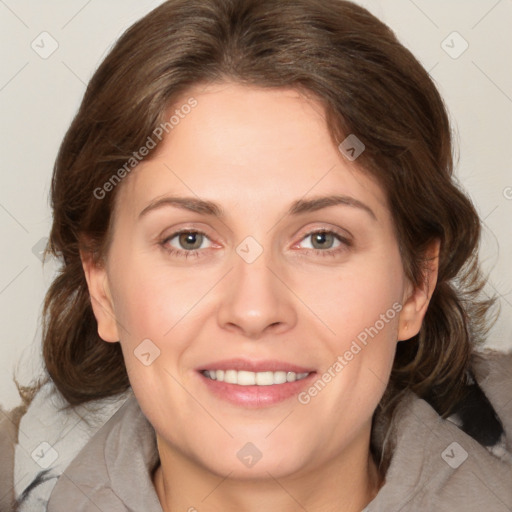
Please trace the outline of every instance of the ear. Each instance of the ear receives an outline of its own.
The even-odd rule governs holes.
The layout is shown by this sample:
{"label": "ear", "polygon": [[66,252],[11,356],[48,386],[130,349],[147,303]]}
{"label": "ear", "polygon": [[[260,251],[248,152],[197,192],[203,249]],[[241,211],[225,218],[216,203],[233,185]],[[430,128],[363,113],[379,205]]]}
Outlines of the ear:
{"label": "ear", "polygon": [[440,240],[436,239],[430,245],[425,253],[425,268],[422,281],[416,288],[410,282],[404,291],[404,295],[402,303],[403,307],[400,313],[398,332],[398,341],[408,340],[414,336],[419,332],[431,298],[437,282],[439,262]]}
{"label": "ear", "polygon": [[85,253],[81,252],[80,254],[91,300],[91,303],[98,326],[98,334],[104,341],[111,342],[119,342],[119,337],[113,302],[109,286],[107,273],[104,265],[97,262],[91,253]]}

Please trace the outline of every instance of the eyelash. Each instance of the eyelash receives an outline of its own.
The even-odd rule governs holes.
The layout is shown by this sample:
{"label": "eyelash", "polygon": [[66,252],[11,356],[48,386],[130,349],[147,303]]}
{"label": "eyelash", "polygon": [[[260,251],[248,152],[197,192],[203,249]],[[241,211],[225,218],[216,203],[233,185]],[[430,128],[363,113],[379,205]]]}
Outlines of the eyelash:
{"label": "eyelash", "polygon": [[340,242],[339,246],[335,248],[323,250],[319,249],[305,249],[306,254],[313,253],[318,256],[325,257],[335,257],[349,248],[352,247],[352,242],[347,238],[341,235],[335,231],[326,229],[318,229],[309,232],[301,238],[300,242],[316,234],[320,234],[333,235],[336,240]]}
{"label": "eyelash", "polygon": [[160,245],[169,255],[179,257],[184,257],[186,260],[190,257],[199,257],[201,250],[197,249],[189,251],[181,250],[168,245],[168,242],[178,236],[184,234],[197,234],[202,235],[208,238],[204,232],[196,230],[182,230],[174,233],[164,239],[160,243]]}
{"label": "eyelash", "polygon": [[[352,246],[352,242],[338,233],[332,230],[323,229],[319,229],[307,233],[306,235],[301,238],[300,242],[316,234],[322,234],[333,235],[341,244],[338,248],[322,250],[320,249],[305,249],[306,255],[312,252],[321,257],[334,257]],[[174,233],[159,242],[159,245],[170,255],[176,257],[182,257],[186,259],[190,257],[196,258],[201,257],[204,250],[200,249],[196,249],[188,251],[174,248],[174,247],[168,245],[168,242],[178,236],[184,234],[198,234],[210,239],[204,232],[197,230],[182,230]]]}

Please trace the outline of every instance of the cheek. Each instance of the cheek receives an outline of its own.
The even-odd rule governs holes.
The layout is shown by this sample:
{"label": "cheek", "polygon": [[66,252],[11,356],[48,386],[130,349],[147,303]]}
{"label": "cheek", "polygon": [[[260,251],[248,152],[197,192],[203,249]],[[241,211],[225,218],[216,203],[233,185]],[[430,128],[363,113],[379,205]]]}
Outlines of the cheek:
{"label": "cheek", "polygon": [[334,276],[326,274],[324,278],[316,276],[316,280],[304,278],[299,294],[307,301],[311,309],[327,328],[317,328],[327,357],[316,385],[302,396],[302,403],[313,401],[322,402],[322,409],[336,415],[343,411],[343,416],[355,425],[371,416],[387,386],[396,348],[399,315],[402,307],[400,301],[403,292],[404,278],[400,259],[397,252],[391,254],[389,258],[368,257],[341,268]]}
{"label": "cheek", "polygon": [[119,275],[113,277],[117,285],[113,294],[117,319],[125,328],[127,335],[120,341],[133,343],[140,339],[148,338],[158,340],[165,339],[177,324],[190,315],[198,301],[208,290],[211,286],[211,279],[202,279],[200,275],[184,275],[183,271],[153,264],[146,264],[141,261],[135,261],[119,271]]}
{"label": "cheek", "polygon": [[375,329],[385,337],[396,337],[396,332],[401,300],[405,281],[400,257],[397,250],[392,247],[385,250],[375,251],[360,257],[356,256],[336,269],[330,268],[315,272],[307,271],[294,276],[293,288],[313,314],[324,324],[327,337],[330,331],[338,350],[345,348],[346,344],[359,336],[363,341],[369,330],[376,336]]}
{"label": "cheek", "polygon": [[156,421],[155,411],[160,411],[163,399],[171,410],[189,410],[186,399],[173,377],[180,381],[183,379],[182,370],[183,356],[200,326],[200,322],[194,322],[194,306],[212,285],[208,282],[201,284],[201,276],[194,276],[192,280],[183,276],[183,272],[146,261],[134,257],[131,261],[127,259],[113,271],[112,281],[117,283],[112,293],[117,321],[120,326],[121,344],[125,363],[131,385],[143,409],[152,419]]}

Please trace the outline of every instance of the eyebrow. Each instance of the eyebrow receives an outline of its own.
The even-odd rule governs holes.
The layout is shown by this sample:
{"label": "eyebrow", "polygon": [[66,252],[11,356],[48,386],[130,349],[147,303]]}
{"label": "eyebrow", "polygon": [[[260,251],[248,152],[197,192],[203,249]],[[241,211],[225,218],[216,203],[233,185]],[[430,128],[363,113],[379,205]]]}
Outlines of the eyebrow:
{"label": "eyebrow", "polygon": [[350,196],[342,195],[332,195],[330,196],[323,196],[306,200],[303,199],[295,201],[292,205],[288,213],[290,215],[296,215],[309,212],[314,212],[328,207],[342,205],[360,209],[366,212],[376,221],[377,217],[371,208],[362,202]]}
{"label": "eyebrow", "polygon": [[[367,213],[376,221],[377,217],[371,208],[362,202],[350,196],[340,195],[332,195],[328,196],[322,196],[310,199],[301,199],[293,202],[286,214],[294,216],[302,214],[313,212],[326,208],[339,205],[347,206],[359,209]],[[176,197],[168,196],[153,201],[140,212],[139,219],[151,211],[167,206],[171,206],[193,212],[220,218],[224,217],[224,211],[221,206],[214,202],[193,197]]]}

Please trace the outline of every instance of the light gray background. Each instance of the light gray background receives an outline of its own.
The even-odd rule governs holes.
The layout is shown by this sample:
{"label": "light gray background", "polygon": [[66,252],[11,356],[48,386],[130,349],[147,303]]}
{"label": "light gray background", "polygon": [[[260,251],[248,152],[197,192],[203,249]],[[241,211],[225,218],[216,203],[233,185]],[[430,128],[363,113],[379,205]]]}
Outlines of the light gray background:
{"label": "light gray background", "polygon": [[[0,313],[1,317],[0,404],[8,409],[19,402],[12,378],[13,369],[18,365],[21,382],[27,382],[40,371],[40,315],[43,298],[55,270],[53,261],[43,268],[37,253],[49,231],[51,215],[48,205],[48,193],[53,163],[61,140],[76,111],[88,80],[112,44],[129,25],[159,4],[162,0],[0,0],[0,24],[2,63],[0,70],[1,145],[0,214],[1,251],[0,256]],[[512,65],[512,0],[360,0],[362,4],[393,28],[400,39],[419,59],[437,83],[452,116],[459,156],[458,177],[476,204],[485,226],[482,253],[484,267],[490,274],[489,292],[500,295],[501,315],[489,338],[488,346],[503,350],[512,350]],[[48,56],[53,44],[59,47]]]}

